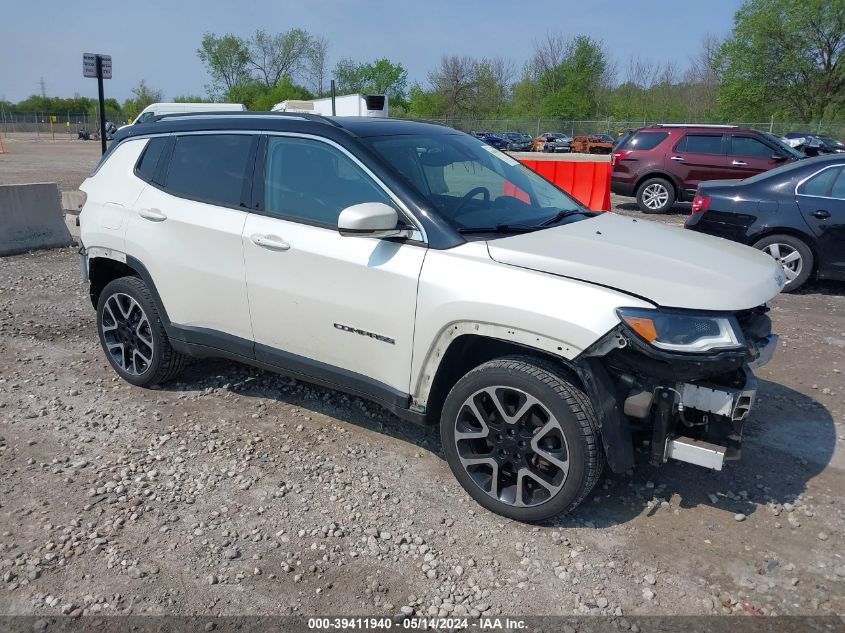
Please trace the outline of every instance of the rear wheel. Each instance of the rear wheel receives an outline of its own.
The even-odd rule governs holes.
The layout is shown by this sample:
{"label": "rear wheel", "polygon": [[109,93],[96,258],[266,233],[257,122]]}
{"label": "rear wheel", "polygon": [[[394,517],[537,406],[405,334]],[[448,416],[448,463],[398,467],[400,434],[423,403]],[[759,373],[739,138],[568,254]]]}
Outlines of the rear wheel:
{"label": "rear wheel", "polygon": [[643,213],[662,213],[670,210],[675,201],[675,194],[673,185],[665,179],[661,178],[651,178],[642,183],[637,192],[637,202],[640,209]]}
{"label": "rear wheel", "polygon": [[455,476],[468,493],[481,505],[498,514],[521,521],[540,521],[572,510],[589,494],[601,474],[604,456],[600,446],[596,417],[588,397],[553,364],[526,357],[513,357],[491,361],[473,370],[456,383],[446,399],[441,419],[441,438],[448,463]]}
{"label": "rear wheel", "polygon": [[800,239],[790,235],[772,235],[764,238],[755,243],[754,247],[766,253],[775,259],[782,267],[786,280],[783,290],[786,293],[795,291],[804,285],[811,275],[814,267],[814,259],[812,251],[807,244]]}
{"label": "rear wheel", "polygon": [[112,281],[105,286],[100,294],[97,307],[97,324],[100,341],[109,362],[118,375],[129,383],[139,386],[147,386],[167,382],[176,376],[184,367],[185,357],[172,348],[152,297],[145,283],[137,277],[124,277]]}

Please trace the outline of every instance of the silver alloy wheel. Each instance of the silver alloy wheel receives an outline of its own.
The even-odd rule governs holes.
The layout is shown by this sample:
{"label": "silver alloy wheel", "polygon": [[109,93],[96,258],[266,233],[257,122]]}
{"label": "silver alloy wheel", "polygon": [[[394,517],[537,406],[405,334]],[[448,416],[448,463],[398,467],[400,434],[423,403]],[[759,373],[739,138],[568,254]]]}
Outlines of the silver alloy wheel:
{"label": "silver alloy wheel", "polygon": [[130,295],[123,293],[115,293],[108,297],[104,305],[101,321],[101,330],[107,351],[117,365],[127,373],[133,375],[140,375],[146,372],[151,365],[154,353],[154,341],[149,320],[139,303]]}
{"label": "silver alloy wheel", "polygon": [[501,502],[518,507],[537,506],[549,500],[559,492],[567,479],[569,468],[569,452],[566,437],[559,422],[549,409],[538,399],[519,389],[503,386],[493,386],[474,392],[460,407],[455,424],[455,443],[461,464],[474,482],[487,494]]}
{"label": "silver alloy wheel", "polygon": [[787,284],[797,278],[801,273],[803,269],[803,259],[799,251],[787,244],[781,243],[774,243],[765,246],[763,250],[777,261],[781,265],[787,280]]}
{"label": "silver alloy wheel", "polygon": [[652,183],[643,190],[642,199],[646,207],[652,210],[656,210],[662,208],[667,202],[669,197],[669,193],[666,187],[658,183]]}

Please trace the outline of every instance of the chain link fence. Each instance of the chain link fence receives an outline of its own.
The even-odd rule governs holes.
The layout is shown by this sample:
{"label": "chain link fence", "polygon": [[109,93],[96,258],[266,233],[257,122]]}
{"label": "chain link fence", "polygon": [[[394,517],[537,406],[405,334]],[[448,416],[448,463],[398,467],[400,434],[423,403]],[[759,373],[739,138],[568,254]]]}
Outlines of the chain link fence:
{"label": "chain link fence", "polygon": [[823,136],[829,136],[839,140],[845,139],[845,123],[828,123],[818,122],[810,124],[773,120],[761,122],[725,121],[680,121],[622,120],[611,118],[587,120],[508,118],[493,119],[485,118],[431,118],[425,120],[449,126],[463,131],[504,132],[522,132],[535,137],[544,132],[560,132],[573,136],[592,134],[609,134],[613,136],[619,135],[630,129],[659,123],[690,124],[712,124],[731,125],[763,131],[768,131],[780,136],[790,132],[807,132]]}
{"label": "chain link fence", "polygon": [[[38,137],[50,138],[77,137],[78,132],[85,130],[96,134],[99,130],[99,114],[97,109],[91,112],[74,113],[70,112],[60,113],[33,112],[21,113],[0,109],[0,133],[7,137],[17,134],[23,134],[30,136],[34,134]],[[116,124],[121,125],[122,121],[112,119]],[[109,115],[106,120],[110,120]]]}
{"label": "chain link fence", "polygon": [[[845,123],[816,122],[811,124],[774,120],[759,122],[727,121],[681,121],[621,120],[612,118],[580,120],[519,118],[465,118],[439,118],[419,119],[446,125],[463,131],[504,132],[523,132],[533,137],[545,132],[560,132],[574,136],[588,134],[608,134],[616,136],[628,130],[658,123],[676,123],[727,124],[764,131],[768,131],[781,136],[789,132],[808,132],[841,140],[845,139]],[[99,120],[97,111],[78,113],[49,113],[43,112],[13,113],[0,108],[0,133],[7,137],[16,133],[41,136],[46,138],[66,136],[76,137],[79,131],[85,130],[95,134],[99,129]],[[118,126],[125,122],[121,119],[112,119]]]}

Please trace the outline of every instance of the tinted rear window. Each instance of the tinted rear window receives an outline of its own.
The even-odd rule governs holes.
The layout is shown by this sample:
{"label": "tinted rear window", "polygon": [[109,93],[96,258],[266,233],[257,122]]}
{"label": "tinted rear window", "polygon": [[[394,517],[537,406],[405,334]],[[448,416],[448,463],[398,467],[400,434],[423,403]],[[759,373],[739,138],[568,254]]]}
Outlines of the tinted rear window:
{"label": "tinted rear window", "polygon": [[831,189],[830,197],[831,197],[845,200],[845,171],[840,168],[838,176]]}
{"label": "tinted rear window", "polygon": [[144,150],[135,170],[136,175],[143,180],[148,182],[152,180],[159,160],[167,142],[167,137],[157,137],[149,140]]}
{"label": "tinted rear window", "polygon": [[650,150],[654,148],[669,136],[667,132],[637,132],[620,145],[620,149],[627,149]]}
{"label": "tinted rear window", "polygon": [[707,154],[722,154],[722,134],[688,134],[675,146],[675,151],[680,152]]}
{"label": "tinted rear window", "polygon": [[166,189],[172,194],[223,206],[239,206],[253,137],[249,135],[222,135],[194,135],[178,137],[173,152],[166,181]]}
{"label": "tinted rear window", "polygon": [[798,191],[800,194],[824,197],[829,197],[833,183],[834,183],[841,168],[834,167],[825,169],[805,181],[800,187]]}

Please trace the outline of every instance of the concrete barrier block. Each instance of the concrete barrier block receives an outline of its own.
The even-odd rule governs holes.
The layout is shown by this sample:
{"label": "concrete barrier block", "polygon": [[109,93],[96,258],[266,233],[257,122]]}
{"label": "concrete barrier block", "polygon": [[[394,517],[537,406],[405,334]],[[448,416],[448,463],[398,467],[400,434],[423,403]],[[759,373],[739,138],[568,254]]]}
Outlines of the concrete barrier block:
{"label": "concrete barrier block", "polygon": [[61,204],[63,212],[75,215],[79,215],[80,212],[86,197],[84,192],[77,190],[71,191],[63,191],[61,194]]}
{"label": "concrete barrier block", "polygon": [[56,183],[36,183],[38,184],[0,185],[0,256],[36,250],[68,246],[73,243],[61,209],[59,191]]}

